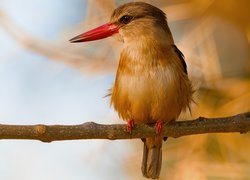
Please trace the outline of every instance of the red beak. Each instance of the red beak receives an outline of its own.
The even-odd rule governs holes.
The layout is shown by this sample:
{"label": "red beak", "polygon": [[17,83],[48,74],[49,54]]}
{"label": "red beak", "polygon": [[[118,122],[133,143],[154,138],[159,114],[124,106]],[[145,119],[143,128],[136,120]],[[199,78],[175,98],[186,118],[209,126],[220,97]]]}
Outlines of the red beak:
{"label": "red beak", "polygon": [[120,28],[116,25],[112,23],[108,23],[101,26],[86,32],[75,37],[69,40],[71,43],[82,42],[91,41],[105,38],[110,36],[116,33],[118,33],[119,29]]}

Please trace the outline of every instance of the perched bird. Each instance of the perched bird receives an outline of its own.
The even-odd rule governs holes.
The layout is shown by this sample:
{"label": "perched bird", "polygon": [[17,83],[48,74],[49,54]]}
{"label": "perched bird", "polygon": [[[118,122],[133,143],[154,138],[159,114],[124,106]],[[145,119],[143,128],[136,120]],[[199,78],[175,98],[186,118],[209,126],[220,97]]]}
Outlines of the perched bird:
{"label": "perched bird", "polygon": [[155,123],[156,135],[157,136],[143,139],[144,144],[144,148],[142,164],[142,172],[145,177],[154,179],[159,178],[162,160],[162,143],[164,138],[161,134],[161,129],[163,124],[177,119],[181,112],[189,108],[192,97],[193,90],[187,74],[187,67],[182,52],[176,46],[168,25],[165,13],[161,10],[149,4],[141,2],[133,2],[122,5],[113,11],[110,22],[106,24],[82,34],[70,40],[72,42],[82,42],[95,40],[105,38],[114,34],[118,34],[123,43],[123,49],[120,55],[119,65],[117,71],[115,83],[111,91],[111,103],[121,118],[127,121],[127,129],[130,134],[134,124],[148,124]]}

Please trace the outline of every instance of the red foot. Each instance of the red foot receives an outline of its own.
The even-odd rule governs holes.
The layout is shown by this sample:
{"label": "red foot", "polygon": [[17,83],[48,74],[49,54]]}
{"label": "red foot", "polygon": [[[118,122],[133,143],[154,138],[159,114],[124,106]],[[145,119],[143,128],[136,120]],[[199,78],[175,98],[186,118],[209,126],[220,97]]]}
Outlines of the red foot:
{"label": "red foot", "polygon": [[131,134],[132,132],[132,130],[134,126],[134,121],[135,120],[132,119],[128,120],[127,125],[127,132]]}
{"label": "red foot", "polygon": [[159,120],[158,120],[155,125],[155,128],[156,134],[160,134],[162,129],[163,123],[164,125],[163,121]]}

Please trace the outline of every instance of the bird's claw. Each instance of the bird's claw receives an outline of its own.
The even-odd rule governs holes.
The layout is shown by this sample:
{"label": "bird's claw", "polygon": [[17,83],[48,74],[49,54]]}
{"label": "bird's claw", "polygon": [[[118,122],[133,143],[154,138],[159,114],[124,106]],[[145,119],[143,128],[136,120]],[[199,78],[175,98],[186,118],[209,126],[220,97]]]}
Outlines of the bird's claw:
{"label": "bird's claw", "polygon": [[130,134],[132,134],[132,130],[134,126],[134,121],[135,120],[132,119],[128,120],[127,125],[127,132]]}
{"label": "bird's claw", "polygon": [[159,120],[158,120],[155,125],[155,128],[156,134],[160,134],[161,133],[163,124],[164,124],[163,121]]}

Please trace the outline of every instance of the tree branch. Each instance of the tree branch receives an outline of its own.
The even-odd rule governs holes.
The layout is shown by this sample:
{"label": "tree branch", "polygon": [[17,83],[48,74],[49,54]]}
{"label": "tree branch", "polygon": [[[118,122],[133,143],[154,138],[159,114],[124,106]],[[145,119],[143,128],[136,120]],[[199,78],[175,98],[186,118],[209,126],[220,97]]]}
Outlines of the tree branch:
{"label": "tree branch", "polygon": [[[127,133],[125,124],[117,124],[109,125],[97,124],[93,122],[88,122],[78,125],[40,125],[42,124],[34,125],[8,125],[0,124],[0,139],[20,139],[39,140],[45,142],[49,142],[63,140],[95,139],[108,139],[112,140],[119,139],[130,139],[150,137],[156,136],[154,128],[154,125],[135,125],[132,134]],[[188,135],[211,133],[215,133],[236,132],[245,133],[250,131],[250,112],[248,112],[229,117],[217,118],[208,118],[200,117],[194,120],[174,122],[164,125],[162,133],[164,137],[173,137],[175,138]]]}

